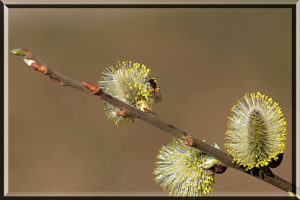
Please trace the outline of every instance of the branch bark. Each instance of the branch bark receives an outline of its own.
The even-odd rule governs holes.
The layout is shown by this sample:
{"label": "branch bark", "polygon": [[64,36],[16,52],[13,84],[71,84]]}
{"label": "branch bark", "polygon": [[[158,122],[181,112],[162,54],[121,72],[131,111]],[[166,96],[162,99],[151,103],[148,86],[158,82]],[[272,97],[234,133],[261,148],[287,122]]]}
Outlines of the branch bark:
{"label": "branch bark", "polygon": [[45,64],[36,57],[29,51],[23,48],[15,49],[10,52],[16,55],[23,56],[25,63],[33,69],[43,73],[48,76],[53,80],[58,82],[62,85],[71,87],[83,92],[90,94],[117,107],[126,113],[126,115],[131,116],[143,120],[143,121],[160,129],[167,133],[171,134],[174,137],[184,140],[187,145],[198,149],[204,152],[213,156],[219,160],[225,165],[232,168],[243,172],[253,176],[265,182],[273,185],[279,188],[284,191],[288,192],[292,191],[293,185],[289,182],[285,180],[274,174],[271,176],[266,174],[264,170],[256,168],[255,171],[248,171],[232,162],[233,158],[229,155],[221,150],[217,149],[206,143],[190,135],[186,132],[178,128],[159,117],[160,116],[153,112],[143,112],[121,101],[102,91],[101,88],[87,82],[80,82],[73,79],[51,68]]}

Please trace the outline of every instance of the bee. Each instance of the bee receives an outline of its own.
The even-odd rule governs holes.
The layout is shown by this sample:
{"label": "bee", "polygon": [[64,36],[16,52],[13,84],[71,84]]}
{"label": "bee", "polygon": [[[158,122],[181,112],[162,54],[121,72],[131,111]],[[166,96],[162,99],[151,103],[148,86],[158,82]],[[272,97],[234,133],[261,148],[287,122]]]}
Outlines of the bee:
{"label": "bee", "polygon": [[150,91],[152,92],[152,96],[154,103],[157,103],[161,101],[162,99],[160,91],[160,87],[159,87],[157,82],[155,78],[150,78],[148,81],[150,85]]}

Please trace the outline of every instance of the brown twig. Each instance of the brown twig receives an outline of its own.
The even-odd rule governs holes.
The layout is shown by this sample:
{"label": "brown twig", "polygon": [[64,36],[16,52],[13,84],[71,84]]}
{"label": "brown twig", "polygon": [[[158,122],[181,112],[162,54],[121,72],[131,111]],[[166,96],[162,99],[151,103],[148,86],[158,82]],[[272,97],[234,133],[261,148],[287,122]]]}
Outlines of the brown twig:
{"label": "brown twig", "polygon": [[274,174],[271,176],[266,174],[263,169],[256,168],[254,174],[254,171],[247,171],[243,168],[233,163],[233,159],[230,155],[214,147],[191,136],[187,133],[162,119],[156,114],[149,112],[143,112],[115,98],[104,92],[98,87],[90,83],[86,82],[80,82],[72,79],[51,68],[45,64],[36,57],[29,51],[23,48],[11,50],[12,54],[23,56],[24,60],[26,64],[34,69],[47,75],[53,80],[58,81],[62,85],[71,87],[86,93],[91,94],[117,107],[122,111],[120,114],[137,118],[142,120],[149,124],[154,126],[170,134],[174,137],[181,139],[185,141],[186,145],[196,148],[204,152],[213,156],[219,160],[225,165],[232,168],[236,169],[253,176],[277,187],[287,192],[292,191],[293,185],[285,180]]}

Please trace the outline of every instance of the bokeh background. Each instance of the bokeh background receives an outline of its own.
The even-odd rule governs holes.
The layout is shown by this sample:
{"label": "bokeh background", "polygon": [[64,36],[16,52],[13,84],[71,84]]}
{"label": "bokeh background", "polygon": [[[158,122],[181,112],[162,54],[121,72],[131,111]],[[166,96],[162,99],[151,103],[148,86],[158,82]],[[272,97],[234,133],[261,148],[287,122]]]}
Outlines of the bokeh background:
{"label": "bokeh background", "polygon": [[[117,60],[130,60],[140,62],[152,68],[152,76],[158,80],[164,100],[153,108],[161,117],[191,134],[212,144],[216,143],[224,150],[224,134],[226,129],[227,117],[231,114],[230,109],[245,93],[259,91],[271,97],[279,103],[285,115],[288,127],[287,147],[282,164],[273,171],[290,182],[292,178],[291,147],[292,107],[292,95],[291,8],[195,8],[191,9],[139,8],[41,9],[9,8],[9,49],[23,47],[30,50],[50,66],[78,80],[96,83],[105,67],[115,64]],[[170,135],[141,121],[117,127],[105,117],[102,102],[93,97],[50,81],[47,77],[26,67],[21,58],[9,54],[9,194],[24,194],[29,192],[44,194],[49,193],[80,192],[97,195],[166,195],[154,181],[152,173],[159,148],[171,141]],[[225,174],[216,176],[213,195],[228,195],[286,194],[280,190],[257,179],[229,168]]]}

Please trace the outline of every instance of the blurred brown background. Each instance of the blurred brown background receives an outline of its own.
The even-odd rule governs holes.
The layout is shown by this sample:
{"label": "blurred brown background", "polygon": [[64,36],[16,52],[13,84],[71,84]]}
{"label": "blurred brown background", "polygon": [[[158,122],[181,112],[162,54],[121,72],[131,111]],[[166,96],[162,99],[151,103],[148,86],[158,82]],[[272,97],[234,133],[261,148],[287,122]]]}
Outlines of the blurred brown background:
{"label": "blurred brown background", "polygon": [[[143,63],[152,69],[152,76],[159,81],[164,100],[154,108],[163,118],[191,134],[212,144],[216,142],[224,150],[224,134],[231,106],[246,93],[259,91],[271,97],[279,103],[285,115],[288,126],[288,141],[283,163],[273,171],[283,178],[291,181],[291,130],[292,124],[291,91],[291,9],[262,9],[246,8],[238,9],[220,8],[168,9],[132,8],[116,9],[99,8],[91,9],[25,9],[10,8],[9,13],[9,48],[27,47],[50,66],[78,80],[96,83],[105,67],[115,64],[117,60],[131,60]],[[26,67],[21,58],[10,54],[9,59],[9,192],[88,192],[102,194],[113,194],[166,195],[154,181],[152,173],[158,151],[162,145],[166,145],[171,139],[169,135],[139,120],[126,126],[115,127],[112,121],[105,118],[103,104],[93,97],[50,81],[47,77]],[[275,187],[233,169],[228,169],[224,175],[217,175],[212,195],[225,194],[242,194],[247,193],[256,195],[260,192],[282,192]]]}

